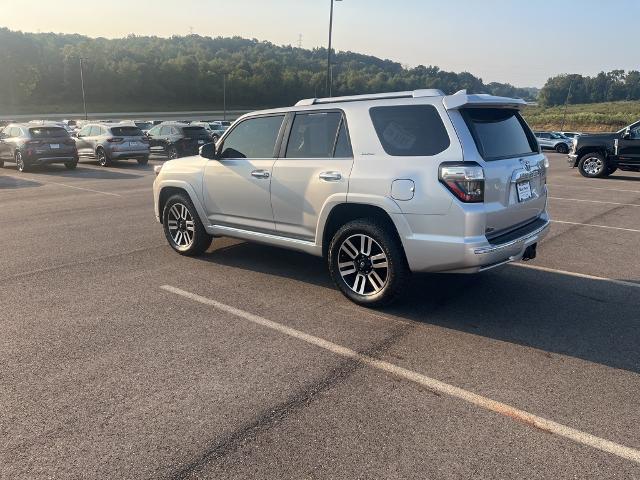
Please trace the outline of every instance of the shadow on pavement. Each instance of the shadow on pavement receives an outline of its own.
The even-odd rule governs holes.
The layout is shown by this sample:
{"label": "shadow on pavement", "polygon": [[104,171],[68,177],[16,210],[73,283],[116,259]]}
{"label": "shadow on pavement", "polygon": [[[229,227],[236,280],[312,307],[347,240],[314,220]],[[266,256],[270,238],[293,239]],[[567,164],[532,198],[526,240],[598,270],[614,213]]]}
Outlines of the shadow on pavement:
{"label": "shadow on pavement", "polygon": [[14,177],[8,176],[0,175],[0,190],[7,189],[15,189],[36,187],[43,185],[41,183],[26,179],[22,179]]}
{"label": "shadow on pavement", "polygon": [[75,170],[68,170],[62,165],[48,165],[34,168],[27,173],[31,175],[42,175],[71,178],[81,178],[102,179],[106,180],[115,179],[120,180],[141,178],[145,174],[153,171],[153,167],[149,165],[142,167],[135,164],[135,169],[140,174],[126,173],[113,169],[113,167],[98,168],[84,168],[81,162]]}
{"label": "shadow on pavement", "polygon": [[[400,302],[384,309],[386,314],[408,320],[440,326],[586,360],[608,366],[640,373],[640,297],[635,289],[605,282],[511,266],[502,269],[475,275],[435,274],[415,274],[407,292]],[[208,262],[299,280],[327,288],[334,288],[323,259],[301,253],[250,243],[241,243],[214,250],[201,258]]]}

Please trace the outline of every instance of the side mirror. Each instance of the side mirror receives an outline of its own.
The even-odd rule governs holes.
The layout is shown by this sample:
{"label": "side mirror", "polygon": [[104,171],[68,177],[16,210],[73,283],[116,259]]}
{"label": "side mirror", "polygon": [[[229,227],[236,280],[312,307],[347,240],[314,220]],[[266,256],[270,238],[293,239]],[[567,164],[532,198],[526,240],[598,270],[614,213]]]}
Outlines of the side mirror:
{"label": "side mirror", "polygon": [[199,152],[200,156],[207,159],[215,160],[219,158],[217,154],[216,149],[215,143],[208,143],[200,147]]}
{"label": "side mirror", "polygon": [[630,139],[631,135],[630,133],[630,129],[627,128],[624,132],[622,136],[623,139]]}
{"label": "side mirror", "polygon": [[79,133],[78,132],[75,136],[77,137],[75,138],[81,138],[85,135],[83,135]]}

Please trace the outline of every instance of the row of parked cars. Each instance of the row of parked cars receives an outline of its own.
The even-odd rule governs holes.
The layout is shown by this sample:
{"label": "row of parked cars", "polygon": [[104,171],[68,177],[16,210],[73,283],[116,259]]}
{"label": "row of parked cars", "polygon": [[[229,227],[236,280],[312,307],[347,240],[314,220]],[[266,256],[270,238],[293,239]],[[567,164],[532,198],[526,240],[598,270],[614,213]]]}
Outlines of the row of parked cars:
{"label": "row of parked cars", "polygon": [[95,122],[67,121],[55,122],[43,120],[36,120],[26,123],[8,122],[0,131],[0,168],[6,162],[14,162],[20,172],[36,166],[55,163],[63,164],[69,169],[75,169],[80,159],[94,159],[102,166],[109,166],[115,161],[123,159],[132,159],[143,165],[147,164],[150,154],[166,156],[171,159],[197,154],[200,147],[205,144],[217,141],[231,123],[224,121],[173,121],[169,122],[139,121],[105,121]]}

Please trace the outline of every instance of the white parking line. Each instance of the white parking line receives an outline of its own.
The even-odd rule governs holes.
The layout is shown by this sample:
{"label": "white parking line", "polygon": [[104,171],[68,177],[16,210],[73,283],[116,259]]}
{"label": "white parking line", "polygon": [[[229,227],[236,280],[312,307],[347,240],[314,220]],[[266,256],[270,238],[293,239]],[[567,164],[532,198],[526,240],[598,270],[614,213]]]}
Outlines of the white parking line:
{"label": "white parking line", "polygon": [[10,175],[4,174],[4,176],[19,179],[28,180],[44,184],[48,184],[60,186],[68,188],[80,190],[111,196],[122,197],[122,195],[114,193],[101,191],[83,187],[79,187],[52,181],[43,180],[40,178],[36,178],[28,176],[22,175],[18,176],[14,175]]}
{"label": "white parking line", "polygon": [[614,205],[629,206],[640,207],[640,204],[622,203],[605,201],[593,200],[579,199],[571,198],[557,197],[549,196],[548,199],[561,200],[581,202],[595,203],[604,204],[610,204]]}
{"label": "white parking line", "polygon": [[512,263],[511,265],[523,268],[561,274],[581,278],[592,280],[608,282],[622,286],[637,288],[640,288],[640,283],[631,282],[627,281],[614,279],[606,277],[601,277],[556,269],[522,263]]}
{"label": "white parking line", "polygon": [[640,190],[631,190],[611,188],[596,187],[590,186],[575,185],[553,184],[548,184],[548,186],[555,187],[569,188],[584,189],[590,189],[603,190],[617,192],[624,192],[635,193],[640,194]]}
{"label": "white parking line", "polygon": [[608,226],[593,224],[574,222],[555,220],[551,220],[552,223],[566,224],[592,227],[608,229],[619,230],[624,231],[635,232],[640,233],[640,230],[636,229],[632,229],[619,227]]}
{"label": "white parking line", "polygon": [[469,403],[539,429],[547,433],[551,433],[640,464],[640,450],[625,446],[555,422],[491,399],[418,373],[355,351],[321,338],[303,332],[265,318],[199,295],[168,285],[162,285],[161,289],[214,308],[321,348],[343,357],[352,359],[374,368],[423,386],[433,391],[462,400]]}

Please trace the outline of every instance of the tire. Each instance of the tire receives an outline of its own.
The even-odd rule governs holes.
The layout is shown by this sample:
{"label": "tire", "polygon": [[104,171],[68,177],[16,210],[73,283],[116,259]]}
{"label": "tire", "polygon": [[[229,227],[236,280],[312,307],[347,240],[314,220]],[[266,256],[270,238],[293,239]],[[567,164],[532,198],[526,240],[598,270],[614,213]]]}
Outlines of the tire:
{"label": "tire", "polygon": [[564,143],[560,143],[556,145],[555,150],[558,153],[563,154],[567,154],[569,151],[569,147]]}
{"label": "tire", "polygon": [[607,175],[607,167],[606,162],[602,154],[593,152],[594,153],[587,153],[580,158],[578,165],[578,169],[581,175],[588,178],[600,178]]}
{"label": "tire", "polygon": [[111,161],[106,153],[103,148],[98,148],[96,152],[96,156],[98,161],[98,164],[103,167],[107,167],[111,166]]}
{"label": "tire", "polygon": [[172,248],[181,255],[188,256],[197,256],[202,254],[208,249],[212,242],[213,237],[207,233],[190,198],[185,194],[176,194],[169,198],[163,210],[163,227],[166,239]]}
{"label": "tire", "polygon": [[149,157],[145,157],[141,158],[138,158],[137,161],[139,165],[143,166],[147,165],[149,161]]}
{"label": "tire", "polygon": [[356,304],[371,308],[387,305],[396,300],[404,293],[406,285],[411,275],[401,243],[396,234],[385,224],[376,220],[364,219],[357,219],[346,224],[337,231],[330,243],[328,259],[328,265],[333,281],[343,294]]}
{"label": "tire", "polygon": [[29,170],[29,166],[24,160],[21,152],[17,151],[14,157],[17,169],[20,172],[25,172]]}
{"label": "tire", "polygon": [[0,160],[0,168],[3,168],[4,166],[4,161],[2,160]]}
{"label": "tire", "polygon": [[170,160],[179,158],[179,154],[177,149],[175,145],[171,145],[167,150],[167,155]]}
{"label": "tire", "polygon": [[75,161],[65,162],[65,166],[68,170],[72,170],[76,169],[77,165],[78,165],[78,161],[77,160]]}
{"label": "tire", "polygon": [[614,166],[609,166],[607,170],[607,176],[612,174],[616,172],[618,169],[618,168]]}

